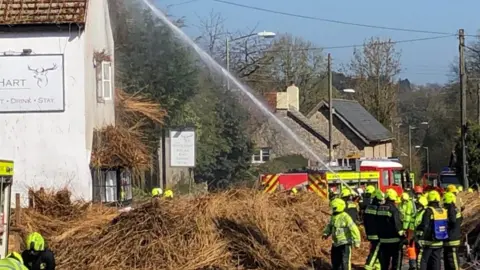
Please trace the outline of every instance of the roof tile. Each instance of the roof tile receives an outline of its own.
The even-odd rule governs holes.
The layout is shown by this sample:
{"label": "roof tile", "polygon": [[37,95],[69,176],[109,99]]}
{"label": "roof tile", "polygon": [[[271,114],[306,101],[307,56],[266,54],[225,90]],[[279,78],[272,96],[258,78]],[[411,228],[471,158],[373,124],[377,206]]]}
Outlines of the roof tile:
{"label": "roof tile", "polygon": [[87,4],[88,0],[0,0],[0,25],[14,25],[37,24],[57,24],[74,23],[81,24],[85,23]]}

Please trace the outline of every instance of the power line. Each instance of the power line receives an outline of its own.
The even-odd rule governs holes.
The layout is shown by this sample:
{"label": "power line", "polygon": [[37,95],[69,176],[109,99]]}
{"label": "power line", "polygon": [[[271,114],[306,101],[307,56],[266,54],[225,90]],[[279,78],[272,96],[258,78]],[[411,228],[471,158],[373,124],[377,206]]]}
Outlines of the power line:
{"label": "power line", "polygon": [[[270,13],[292,17],[301,18],[312,20],[320,21],[339,24],[346,25],[361,27],[386,30],[406,32],[415,33],[434,34],[439,35],[453,35],[458,36],[458,33],[453,33],[434,31],[415,29],[403,28],[374,25],[358,23],[349,22],[337,20],[323,18],[311,16],[299,14],[285,12],[263,8],[247,5],[221,0],[214,0],[213,1],[225,4],[244,8],[254,10]],[[464,35],[467,36],[477,36],[475,35]]]}
{"label": "power line", "polygon": [[[288,49],[268,50],[264,50],[267,52],[286,52],[305,51],[326,50],[339,49],[352,48],[363,47],[367,44],[357,44],[353,45],[348,45],[334,46],[318,47],[302,48]],[[394,44],[408,43],[424,41],[431,40],[446,38],[455,36],[457,35],[450,34],[446,35],[432,37],[422,38],[393,41],[378,42],[377,45]]]}

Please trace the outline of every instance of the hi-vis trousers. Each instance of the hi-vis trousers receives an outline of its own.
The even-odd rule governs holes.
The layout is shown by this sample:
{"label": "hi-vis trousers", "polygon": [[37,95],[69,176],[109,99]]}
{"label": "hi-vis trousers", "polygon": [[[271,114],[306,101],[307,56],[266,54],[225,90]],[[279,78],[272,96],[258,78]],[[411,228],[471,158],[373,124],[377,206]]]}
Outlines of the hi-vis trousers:
{"label": "hi-vis trousers", "polygon": [[366,263],[365,264],[365,270],[380,270],[381,266],[378,258],[379,258],[380,245],[379,241],[370,241],[370,248]]}

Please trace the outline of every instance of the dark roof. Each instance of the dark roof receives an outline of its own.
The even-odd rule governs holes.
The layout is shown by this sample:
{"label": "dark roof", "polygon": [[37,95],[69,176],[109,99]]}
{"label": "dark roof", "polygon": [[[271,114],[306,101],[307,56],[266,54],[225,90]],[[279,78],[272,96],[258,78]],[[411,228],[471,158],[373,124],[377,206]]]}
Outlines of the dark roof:
{"label": "dark roof", "polygon": [[77,24],[85,24],[87,5],[88,0],[5,0],[0,2],[0,25],[24,25],[47,24],[68,24],[72,23]]}
{"label": "dark roof", "polygon": [[[334,114],[355,132],[370,143],[375,142],[387,141],[393,139],[392,133],[388,130],[373,116],[360,104],[356,101],[352,100],[335,99],[332,101],[334,109]],[[322,101],[309,113],[307,117],[310,117],[323,106],[329,107],[327,101]]]}
{"label": "dark roof", "polygon": [[300,112],[294,108],[290,108],[287,113],[287,117],[288,116],[294,120],[299,124],[305,129],[311,133],[321,141],[325,144],[328,145],[328,141],[326,138],[325,134],[321,134],[323,133],[317,128],[313,124],[309,119]]}

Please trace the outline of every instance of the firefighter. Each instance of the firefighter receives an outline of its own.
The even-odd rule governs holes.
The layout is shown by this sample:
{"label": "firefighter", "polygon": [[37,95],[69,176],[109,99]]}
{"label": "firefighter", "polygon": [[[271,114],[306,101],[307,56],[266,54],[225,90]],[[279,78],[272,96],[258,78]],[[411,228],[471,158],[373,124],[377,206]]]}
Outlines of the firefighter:
{"label": "firefighter", "polygon": [[417,228],[418,244],[420,248],[417,260],[417,270],[437,269],[441,269],[441,261],[443,246],[443,241],[448,239],[448,215],[446,210],[440,207],[440,195],[438,191],[432,190],[427,195],[428,205],[423,214],[422,219]]}
{"label": "firefighter", "polygon": [[[458,195],[459,191],[455,185],[448,185],[446,191],[449,192],[453,193],[456,197]],[[455,204],[460,210],[461,211],[463,211],[465,208],[462,199],[459,197],[457,197],[457,200]]]}
{"label": "firefighter", "polygon": [[404,192],[401,197],[401,201],[399,205],[399,209],[401,216],[402,224],[402,228],[406,233],[408,241],[407,254],[409,262],[409,269],[415,269],[416,263],[416,257],[415,248],[413,242],[411,241],[413,238],[415,212],[415,208],[413,200],[408,193]]}
{"label": "firefighter", "polygon": [[403,254],[402,247],[405,235],[400,217],[400,212],[396,206],[396,202],[398,198],[398,195],[396,191],[392,189],[388,189],[385,194],[385,203],[379,206],[377,212],[377,224],[379,240],[381,247],[380,258],[379,258],[382,269],[393,269],[397,270],[401,269]]}
{"label": "firefighter", "polygon": [[403,226],[403,230],[406,231],[410,229],[411,227],[413,230],[413,226],[412,222],[414,213],[414,207],[413,202],[410,197],[408,193],[404,192],[401,197],[401,201],[399,205],[399,209],[401,216]]}
{"label": "firefighter", "polygon": [[160,188],[153,188],[151,193],[152,197],[152,198],[156,198],[161,196],[163,194],[163,190]]}
{"label": "firefighter", "polygon": [[19,253],[15,252],[12,252],[5,257],[7,258],[0,259],[0,269],[4,269],[21,270],[28,270],[28,269],[24,264],[22,257]]}
{"label": "firefighter", "polygon": [[28,269],[33,270],[55,270],[55,259],[54,254],[51,250],[46,247],[44,239],[41,234],[37,232],[33,232],[28,235],[25,243],[27,249],[22,252],[22,256],[24,263]]}
{"label": "firefighter", "polygon": [[460,270],[459,266],[458,249],[460,245],[461,233],[461,226],[463,219],[461,211],[458,211],[455,205],[456,197],[453,193],[448,192],[444,194],[443,201],[444,205],[442,206],[448,211],[448,238],[443,244],[444,270]]}
{"label": "firefighter", "polygon": [[345,201],[346,205],[346,209],[345,212],[350,215],[350,216],[357,225],[359,221],[358,216],[358,206],[353,200],[353,196],[352,192],[349,188],[345,187],[346,188],[342,188],[340,195],[341,199]]}
{"label": "firefighter", "polygon": [[377,230],[377,210],[384,198],[384,194],[379,190],[374,192],[372,198],[372,202],[366,207],[363,218],[364,225],[367,239],[370,243],[370,248],[368,256],[365,265],[366,270],[376,269],[380,269],[380,266],[378,258],[379,247],[379,240]]}
{"label": "firefighter", "polygon": [[350,215],[345,212],[346,204],[344,200],[336,198],[330,204],[333,213],[330,221],[324,230],[322,239],[327,239],[330,235],[332,236],[331,259],[332,269],[337,270],[351,269],[351,253],[352,245],[357,248],[360,246],[361,237],[360,232],[357,226],[353,221]]}
{"label": "firefighter", "polygon": [[420,196],[424,196],[424,192],[423,187],[419,186],[415,186],[414,191],[415,200],[417,200]]}
{"label": "firefighter", "polygon": [[163,198],[168,199],[173,199],[173,191],[169,189],[167,190],[163,193]]}
{"label": "firefighter", "polygon": [[359,217],[362,221],[363,218],[363,215],[366,209],[372,202],[375,196],[375,192],[376,190],[374,186],[372,185],[368,185],[365,189],[365,193],[363,194],[361,202],[359,205]]}
{"label": "firefighter", "polygon": [[[410,245],[411,247],[413,243],[415,255],[416,257],[419,252],[420,246],[419,247],[418,242],[419,236],[417,235],[417,231],[416,229],[421,223],[426,207],[428,207],[428,201],[426,197],[421,195],[415,203],[416,209],[417,210],[415,215],[414,222],[414,229],[415,227],[414,234],[414,239],[411,240]],[[418,256],[416,259],[415,268],[418,264]],[[411,269],[411,263],[409,260],[409,265]],[[407,249],[407,253],[412,251],[408,250]],[[412,257],[414,256],[410,256],[408,257]]]}

